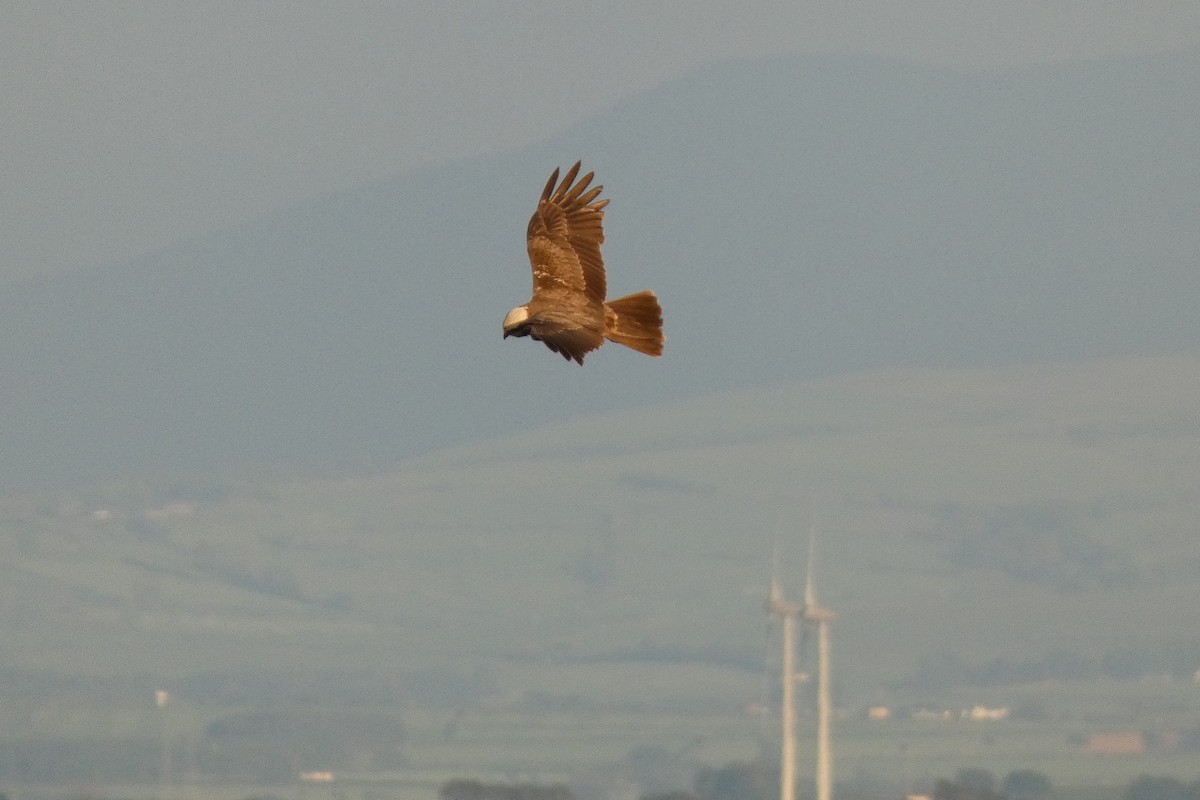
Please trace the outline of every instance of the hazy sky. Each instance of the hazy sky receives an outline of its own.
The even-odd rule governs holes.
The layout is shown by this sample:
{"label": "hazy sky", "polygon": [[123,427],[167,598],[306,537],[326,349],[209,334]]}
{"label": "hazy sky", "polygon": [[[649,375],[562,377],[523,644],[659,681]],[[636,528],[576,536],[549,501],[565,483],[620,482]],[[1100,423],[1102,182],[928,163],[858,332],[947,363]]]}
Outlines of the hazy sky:
{"label": "hazy sky", "polygon": [[1150,52],[1200,45],[1200,4],[1192,0],[994,0],[817,0],[810,2],[473,2],[319,3],[295,2],[0,2],[0,282],[112,263],[304,198],[433,162],[528,144],[622,99],[706,63],[728,58],[823,52],[885,54],[967,69],[1004,69],[1043,61]]}

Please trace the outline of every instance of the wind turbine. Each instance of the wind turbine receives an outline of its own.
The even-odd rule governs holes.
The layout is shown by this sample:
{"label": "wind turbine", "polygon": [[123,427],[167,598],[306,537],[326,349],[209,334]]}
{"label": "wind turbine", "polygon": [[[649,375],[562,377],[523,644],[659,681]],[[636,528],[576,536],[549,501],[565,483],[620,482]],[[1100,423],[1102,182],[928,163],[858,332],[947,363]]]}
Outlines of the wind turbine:
{"label": "wind turbine", "polygon": [[769,595],[764,607],[769,615],[779,617],[782,623],[782,731],[780,786],[780,800],[795,800],[795,751],[796,745],[794,691],[796,679],[794,663],[794,644],[795,620],[805,612],[803,607],[784,598],[777,576],[778,546],[776,547],[772,562],[772,573]]}
{"label": "wind turbine", "polygon": [[804,603],[799,612],[803,620],[816,626],[818,637],[818,702],[817,713],[818,721],[816,787],[816,800],[831,800],[832,763],[830,722],[831,718],[829,639],[829,624],[835,617],[834,612],[817,604],[813,582],[813,570],[816,533],[814,528],[810,533],[809,553],[806,574]]}

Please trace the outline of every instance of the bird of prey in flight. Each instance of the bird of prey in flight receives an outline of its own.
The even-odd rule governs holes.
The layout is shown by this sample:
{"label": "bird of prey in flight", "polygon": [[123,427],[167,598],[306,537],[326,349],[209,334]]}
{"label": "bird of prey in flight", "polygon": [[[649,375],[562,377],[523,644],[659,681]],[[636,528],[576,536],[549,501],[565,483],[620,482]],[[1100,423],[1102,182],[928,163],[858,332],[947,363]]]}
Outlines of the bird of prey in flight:
{"label": "bird of prey in flight", "polygon": [[604,237],[602,222],[608,199],[598,200],[603,186],[588,188],[595,174],[590,172],[575,182],[582,163],[578,161],[560,180],[558,167],[550,176],[527,228],[527,247],[533,273],[533,297],[529,302],[510,311],[503,323],[503,336],[529,337],[581,365],[586,354],[600,347],[607,339],[652,356],[660,356],[663,350],[662,309],[654,293],[648,290],[606,302],[606,273],[600,250]]}

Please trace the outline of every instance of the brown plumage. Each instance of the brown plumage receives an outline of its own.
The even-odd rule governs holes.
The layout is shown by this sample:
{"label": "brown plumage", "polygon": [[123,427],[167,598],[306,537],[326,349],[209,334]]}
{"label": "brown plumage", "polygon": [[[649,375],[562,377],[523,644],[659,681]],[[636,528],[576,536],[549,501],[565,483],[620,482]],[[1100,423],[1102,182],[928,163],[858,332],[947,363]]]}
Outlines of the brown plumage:
{"label": "brown plumage", "polygon": [[663,352],[662,311],[654,292],[648,290],[606,302],[606,273],[599,246],[604,242],[603,211],[609,201],[597,199],[604,187],[588,188],[595,174],[590,172],[573,184],[582,164],[578,161],[558,183],[559,171],[556,167],[546,185],[527,229],[527,246],[533,272],[533,298],[526,304],[513,309],[503,321],[504,336],[528,336],[569,360],[582,364],[585,354],[601,346],[606,338],[657,358]]}

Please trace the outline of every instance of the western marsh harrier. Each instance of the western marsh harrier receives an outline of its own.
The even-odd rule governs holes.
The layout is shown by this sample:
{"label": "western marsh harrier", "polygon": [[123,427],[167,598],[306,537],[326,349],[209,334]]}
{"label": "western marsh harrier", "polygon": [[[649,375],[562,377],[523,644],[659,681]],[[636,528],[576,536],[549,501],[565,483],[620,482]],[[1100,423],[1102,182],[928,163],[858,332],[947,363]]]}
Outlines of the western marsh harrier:
{"label": "western marsh harrier", "polygon": [[546,184],[527,231],[527,247],[533,273],[533,297],[529,302],[510,311],[503,323],[503,336],[529,337],[581,365],[586,354],[602,345],[605,338],[652,356],[660,356],[663,350],[662,311],[654,292],[648,290],[606,302],[606,273],[599,246],[604,242],[603,211],[609,201],[597,199],[603,187],[588,188],[595,174],[590,172],[573,184],[582,164],[578,161],[558,183],[559,171],[556,167]]}

